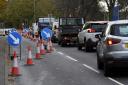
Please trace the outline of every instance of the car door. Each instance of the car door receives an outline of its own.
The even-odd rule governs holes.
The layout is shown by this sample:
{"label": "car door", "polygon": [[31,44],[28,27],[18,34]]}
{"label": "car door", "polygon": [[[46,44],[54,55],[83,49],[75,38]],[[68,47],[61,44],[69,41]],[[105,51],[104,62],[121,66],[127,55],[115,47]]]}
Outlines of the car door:
{"label": "car door", "polygon": [[100,58],[103,58],[106,45],[105,47],[106,34],[105,36],[106,29],[102,32],[100,40],[98,42],[97,47],[97,51],[99,55]]}
{"label": "car door", "polygon": [[79,37],[79,41],[80,43],[84,43],[85,33],[86,35],[86,30],[89,26],[89,24],[88,23],[84,24],[84,25],[81,32],[79,32],[78,37]]}

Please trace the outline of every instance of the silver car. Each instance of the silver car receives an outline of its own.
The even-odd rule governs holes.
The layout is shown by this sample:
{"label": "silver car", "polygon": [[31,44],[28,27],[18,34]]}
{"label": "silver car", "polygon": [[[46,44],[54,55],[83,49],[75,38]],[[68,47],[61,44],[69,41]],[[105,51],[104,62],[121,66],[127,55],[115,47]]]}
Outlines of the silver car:
{"label": "silver car", "polygon": [[117,21],[113,21],[109,22],[106,29],[104,30],[102,34],[97,34],[95,37],[99,39],[99,41],[97,45],[97,63],[98,69],[104,69],[104,74],[105,76],[109,76],[110,74],[110,70],[113,66],[116,67],[116,66],[119,67],[128,67],[128,20],[119,20]]}

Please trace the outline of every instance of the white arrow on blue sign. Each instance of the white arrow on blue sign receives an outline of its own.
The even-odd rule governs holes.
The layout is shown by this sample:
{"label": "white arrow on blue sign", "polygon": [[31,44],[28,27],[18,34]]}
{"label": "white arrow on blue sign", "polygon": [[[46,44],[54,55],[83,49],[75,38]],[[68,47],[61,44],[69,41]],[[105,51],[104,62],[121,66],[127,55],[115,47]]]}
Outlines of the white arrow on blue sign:
{"label": "white arrow on blue sign", "polygon": [[20,34],[16,32],[11,32],[8,36],[7,38],[8,42],[11,46],[19,46],[17,45],[21,44],[22,38]]}
{"label": "white arrow on blue sign", "polygon": [[53,34],[51,29],[47,27],[45,28],[41,31],[41,35],[44,40],[47,40],[52,37],[52,33]]}

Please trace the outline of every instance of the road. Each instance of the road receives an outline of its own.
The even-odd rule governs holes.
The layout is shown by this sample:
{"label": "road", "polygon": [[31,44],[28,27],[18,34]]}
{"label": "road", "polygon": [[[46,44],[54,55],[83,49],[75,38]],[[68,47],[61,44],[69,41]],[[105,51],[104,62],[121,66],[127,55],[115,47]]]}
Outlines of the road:
{"label": "road", "polygon": [[[16,78],[15,83],[15,85],[128,85],[128,75],[125,74],[125,76],[121,74],[118,74],[118,76],[108,77],[104,77],[103,73],[104,72],[97,69],[96,60],[96,55],[95,51],[90,53],[87,53],[83,51],[78,51],[76,47],[61,47],[56,44],[54,44],[55,50],[54,52],[44,55],[46,56],[41,56],[44,58],[40,60],[37,60],[33,59],[33,60],[35,64],[32,66],[25,66],[26,57],[28,54],[26,49],[27,45],[31,45],[33,49],[32,53],[34,58],[35,53],[35,49],[36,43],[26,39],[23,40],[22,51],[22,59],[19,63],[19,65],[22,76]],[[123,73],[125,72],[120,71]],[[126,71],[125,73],[127,73]]]}

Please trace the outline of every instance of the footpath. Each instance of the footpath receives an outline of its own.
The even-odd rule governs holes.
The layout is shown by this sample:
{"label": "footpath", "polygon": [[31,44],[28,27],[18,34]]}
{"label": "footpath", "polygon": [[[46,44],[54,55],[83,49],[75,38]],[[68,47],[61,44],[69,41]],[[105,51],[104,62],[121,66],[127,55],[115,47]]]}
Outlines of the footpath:
{"label": "footpath", "polygon": [[8,65],[7,61],[8,63],[7,59],[8,53],[7,55],[8,51],[7,48],[8,50],[7,45],[8,47],[5,36],[3,37],[4,36],[0,36],[0,85],[7,85],[8,81]]}

